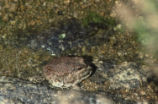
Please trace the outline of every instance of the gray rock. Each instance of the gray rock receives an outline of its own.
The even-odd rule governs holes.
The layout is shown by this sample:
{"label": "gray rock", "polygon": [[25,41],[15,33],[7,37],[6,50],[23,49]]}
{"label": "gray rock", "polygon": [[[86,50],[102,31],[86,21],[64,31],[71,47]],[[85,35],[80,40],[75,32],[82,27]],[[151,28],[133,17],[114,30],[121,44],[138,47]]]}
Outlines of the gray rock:
{"label": "gray rock", "polygon": [[3,104],[113,104],[113,101],[106,97],[107,96],[103,93],[96,94],[96,93],[82,91],[78,90],[62,89],[52,89],[44,85],[40,84],[34,84],[30,82],[21,80],[16,78],[6,77],[2,76],[4,77],[0,77],[0,103]]}
{"label": "gray rock", "polygon": [[[105,69],[108,67],[106,65],[102,66],[103,70],[102,68],[103,73],[102,74],[106,80],[110,82],[110,86],[108,86],[112,89],[129,89],[140,88],[142,85],[147,83],[147,79],[146,76],[141,68],[139,68],[139,67],[136,63],[130,62],[124,62],[118,65],[115,65],[109,69]],[[105,62],[104,62],[104,64],[109,64]],[[104,67],[105,66],[107,67]]]}

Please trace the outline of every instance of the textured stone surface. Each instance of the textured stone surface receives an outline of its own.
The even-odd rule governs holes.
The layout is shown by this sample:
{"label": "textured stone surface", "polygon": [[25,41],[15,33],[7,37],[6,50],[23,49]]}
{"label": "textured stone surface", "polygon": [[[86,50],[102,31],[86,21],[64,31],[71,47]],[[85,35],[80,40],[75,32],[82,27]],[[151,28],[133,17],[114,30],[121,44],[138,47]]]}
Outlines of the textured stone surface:
{"label": "textured stone surface", "polygon": [[113,101],[106,97],[104,93],[98,93],[100,94],[76,90],[72,90],[66,89],[65,90],[59,89],[52,89],[44,85],[38,84],[34,84],[29,82],[14,78],[6,77],[2,76],[4,77],[0,77],[0,103],[3,104],[112,104]]}
{"label": "textured stone surface", "polygon": [[[89,29],[86,30],[79,25],[76,20],[70,20],[67,24],[63,24],[57,28],[53,27],[49,30],[39,34],[40,35],[32,35],[28,37],[18,38],[18,42],[11,42],[11,46],[16,47],[16,51],[11,55],[14,60],[10,60],[8,57],[14,49],[12,48],[6,51],[2,48],[4,52],[9,54],[1,54],[3,62],[0,66],[6,73],[8,73],[8,69],[12,69],[17,76],[19,77],[19,69],[26,70],[21,73],[22,77],[21,78],[25,79],[25,75],[34,73],[33,79],[42,79],[39,82],[43,81],[42,73],[37,75],[38,72],[43,72],[39,69],[44,65],[45,61],[41,60],[40,55],[43,55],[45,60],[48,62],[47,57],[43,53],[35,55],[28,57],[29,56],[28,52],[32,53],[35,49],[37,52],[41,51],[45,53],[50,52],[49,56],[54,55],[58,56],[58,57],[71,55],[76,56],[82,56],[87,55],[93,58],[92,59],[96,58],[97,61],[94,66],[97,69],[90,78],[84,81],[79,85],[82,91],[75,92],[75,98],[72,99],[72,103],[76,101],[76,104],[81,100],[80,104],[84,103],[89,100],[89,104],[97,104],[101,101],[96,99],[99,93],[107,94],[102,97],[105,99],[106,95],[114,100],[114,102],[122,104],[134,104],[138,101],[142,102],[143,101],[152,102],[153,103],[155,99],[158,99],[156,91],[147,83],[146,78],[138,64],[132,62],[128,62],[120,63],[124,61],[120,58],[122,58],[126,61],[131,59],[126,59],[128,55],[128,57],[134,57],[134,60],[137,60],[137,57],[133,56],[134,51],[129,50],[127,51],[127,47],[131,48],[130,47],[129,43],[124,41],[126,39],[118,36],[120,38],[116,38],[117,35],[113,37],[109,37],[109,32],[103,32],[97,34],[98,37],[93,37],[95,31],[90,32]],[[49,104],[53,102],[55,104],[60,101],[57,100],[64,95],[67,95],[62,99],[69,99],[70,90],[64,89],[59,89],[51,88],[47,87],[48,83],[36,84],[29,82],[17,79],[11,78],[3,78],[0,83],[1,87],[1,98],[3,102],[7,101],[18,103],[34,104],[39,103],[47,103]],[[17,55],[18,52],[23,53],[21,58],[25,59],[22,64],[19,60],[20,56]],[[27,45],[26,50],[22,51],[18,49],[23,48]],[[28,66],[32,67],[30,73],[28,70]],[[4,68],[10,64],[12,67]],[[32,72],[32,71],[37,70],[36,73]],[[38,60],[38,64],[34,59]],[[17,67],[21,65],[25,67]],[[122,44],[119,43],[124,40]],[[118,63],[115,61],[119,59]],[[130,56],[130,52],[133,55]],[[80,100],[74,100],[78,98]],[[10,72],[12,76],[13,73]],[[108,58],[110,62],[108,62]],[[31,77],[27,77],[26,79]],[[61,100],[65,102],[67,101]],[[92,91],[94,92],[87,92]],[[62,73],[59,74],[62,75]],[[60,95],[57,94],[60,93]]]}
{"label": "textured stone surface", "polygon": [[126,89],[130,90],[140,88],[148,83],[147,81],[147,77],[146,74],[142,68],[137,64],[133,62],[124,62],[117,65],[113,63],[109,63],[106,61],[102,61],[102,63],[96,67],[98,67],[98,71],[97,69],[95,74],[94,75],[94,79],[92,75],[92,81],[96,81],[96,82],[101,84],[103,85],[108,82],[109,84],[109,89]]}
{"label": "textured stone surface", "polygon": [[59,56],[61,55],[63,51],[70,50],[72,48],[81,47],[85,45],[86,45],[85,40],[86,38],[90,37],[92,30],[93,29],[82,27],[81,24],[75,19],[71,19],[73,20],[67,20],[67,22],[66,24],[62,24],[57,28],[53,27],[48,30],[43,32],[43,33],[37,35],[39,36],[32,37],[32,39],[27,40],[27,46],[32,48],[33,49],[41,49],[45,50],[49,52],[53,55]]}
{"label": "textured stone surface", "polygon": [[[113,65],[108,67],[104,61],[103,67],[96,71],[97,72],[88,79],[91,79],[90,83],[95,83],[99,85],[96,85],[92,85],[91,87],[101,86],[99,88],[94,91],[88,91],[83,89],[82,86],[85,86],[81,84],[81,89],[69,89],[51,88],[47,86],[49,85],[46,80],[41,83],[34,83],[15,78],[8,77],[2,76],[4,77],[0,77],[0,103],[5,104],[7,103],[12,104],[73,104],[125,104],[135,104],[139,102],[140,103],[144,102],[145,103],[157,103],[154,100],[148,101],[146,97],[148,97],[148,92],[150,89],[142,86],[142,84],[147,82],[142,78],[145,78],[143,74],[137,65],[134,63],[129,62],[129,63],[125,62],[119,65]],[[146,88],[147,92],[139,92],[140,88],[139,87]],[[109,86],[109,88],[107,89],[103,89],[107,86]],[[107,71],[106,68],[110,68]],[[102,77],[98,77],[99,74]],[[105,82],[110,82],[109,84]],[[153,92],[153,96],[154,98],[154,94]],[[138,88],[139,90],[137,91]]]}
{"label": "textured stone surface", "polygon": [[124,88],[128,89],[141,88],[139,87],[143,86],[143,84],[147,83],[147,79],[143,72],[143,70],[139,68],[139,66],[134,63],[130,62],[125,62],[123,63],[119,64],[121,65],[115,65],[114,68],[110,69],[109,70],[107,73],[108,74],[108,78],[110,82],[110,88],[115,89],[120,89]]}

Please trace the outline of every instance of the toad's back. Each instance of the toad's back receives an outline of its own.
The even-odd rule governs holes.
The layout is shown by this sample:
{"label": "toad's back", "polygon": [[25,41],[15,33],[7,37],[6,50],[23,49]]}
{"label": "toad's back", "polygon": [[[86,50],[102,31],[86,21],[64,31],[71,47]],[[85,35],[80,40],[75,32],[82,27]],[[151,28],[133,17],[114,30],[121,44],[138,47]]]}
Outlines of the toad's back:
{"label": "toad's back", "polygon": [[90,67],[86,64],[85,63],[83,58],[81,57],[62,57],[58,58],[54,58],[51,62],[51,63],[45,66],[43,70],[45,78],[47,79],[52,86],[59,87],[69,87],[74,85],[80,82],[89,76],[90,76],[90,75],[92,71]]}

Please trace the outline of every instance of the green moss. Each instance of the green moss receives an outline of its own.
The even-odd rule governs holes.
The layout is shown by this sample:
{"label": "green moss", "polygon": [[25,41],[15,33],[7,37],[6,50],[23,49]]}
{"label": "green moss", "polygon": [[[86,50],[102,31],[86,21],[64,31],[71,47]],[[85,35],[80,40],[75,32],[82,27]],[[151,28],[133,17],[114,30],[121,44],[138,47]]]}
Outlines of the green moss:
{"label": "green moss", "polygon": [[158,31],[150,27],[151,26],[147,24],[145,20],[146,19],[140,19],[142,20],[138,19],[134,26],[134,29],[137,34],[137,41],[143,45],[146,46],[150,46],[148,45],[152,46],[156,44],[157,44],[157,43],[158,35],[157,37]]}
{"label": "green moss", "polygon": [[55,0],[46,0],[49,2],[53,2]]}
{"label": "green moss", "polygon": [[79,3],[81,0],[75,0],[73,1]]}
{"label": "green moss", "polygon": [[5,24],[5,23],[0,16],[0,26],[4,26]]}
{"label": "green moss", "polygon": [[90,13],[89,11],[86,17],[82,19],[82,22],[84,26],[87,26],[91,24],[99,25],[106,26],[114,26],[115,24],[115,20],[112,18],[106,18],[102,16],[101,16],[95,12],[90,11]]}

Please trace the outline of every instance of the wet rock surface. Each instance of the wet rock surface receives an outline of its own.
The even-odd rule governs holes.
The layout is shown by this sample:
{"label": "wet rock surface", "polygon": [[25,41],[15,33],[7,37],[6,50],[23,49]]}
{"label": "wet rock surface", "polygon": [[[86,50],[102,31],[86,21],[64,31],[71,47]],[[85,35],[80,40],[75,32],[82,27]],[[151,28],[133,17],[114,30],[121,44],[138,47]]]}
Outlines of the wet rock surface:
{"label": "wet rock surface", "polygon": [[[87,104],[87,102],[90,104],[100,104],[102,98],[103,100],[102,104],[106,104],[106,98],[110,99],[108,104],[112,102],[119,104],[133,104],[139,102],[143,102],[144,101],[153,103],[156,102],[152,99],[157,99],[157,93],[153,91],[150,85],[147,85],[147,79],[146,75],[141,68],[136,62],[130,62],[126,61],[126,62],[117,63],[115,59],[110,62],[103,60],[111,56],[105,56],[107,49],[111,55],[118,54],[112,48],[120,47],[118,58],[119,60],[122,54],[126,57],[126,48],[129,46],[124,43],[122,44],[125,45],[125,49],[122,48],[122,45],[119,46],[119,41],[114,37],[112,37],[110,33],[113,33],[113,31],[109,33],[108,31],[111,31],[111,29],[107,29],[107,32],[104,32],[99,33],[95,31],[95,27],[85,28],[80,25],[76,20],[68,20],[67,24],[60,24],[57,28],[53,27],[43,32],[38,35],[31,35],[27,37],[19,38],[19,41],[15,42],[6,42],[11,44],[5,44],[6,40],[2,40],[4,44],[4,46],[10,45],[19,49],[26,45],[26,51],[31,50],[31,52],[42,50],[42,52],[48,52],[50,56],[54,55],[59,57],[62,56],[67,56],[71,55],[76,56],[82,56],[87,60],[90,58],[83,55],[91,56],[92,60],[97,57],[98,61],[92,63],[95,70],[91,77],[79,84],[80,90],[72,93],[75,97],[71,99],[69,103],[73,102],[77,103],[81,101],[83,104]],[[2,103],[7,102],[12,103],[40,104],[46,103],[47,104],[63,104],[62,100],[59,100],[60,97],[64,97],[61,99],[69,99],[68,97],[62,95],[70,94],[72,90],[65,89],[61,89],[49,88],[47,81],[42,81],[38,83],[31,83],[34,81],[28,81],[6,77],[1,77],[0,84],[1,88],[0,91],[1,98]],[[23,64],[27,70],[26,63],[32,66],[34,56],[30,58],[26,61],[26,59]],[[105,48],[107,42],[112,42],[112,47]],[[34,78],[37,80],[43,77],[42,75]],[[23,55],[24,60],[28,54],[27,53]],[[40,72],[40,68],[44,66],[38,66],[39,67],[37,72]],[[40,65],[44,65],[44,62],[40,62]],[[111,38],[116,41],[110,41],[110,37]],[[99,36],[96,36],[95,32],[99,34]],[[33,68],[29,70],[34,70],[35,66]],[[46,58],[45,53],[43,58]],[[98,52],[97,54],[92,52]],[[23,74],[27,74],[24,71]],[[2,66],[7,66],[6,64]],[[13,66],[15,66],[19,64],[17,64]],[[15,69],[17,70],[17,66]],[[99,99],[97,99],[99,95]]]}
{"label": "wet rock surface", "polygon": [[[108,71],[114,71],[112,72],[105,71],[105,69],[96,71],[90,78],[89,85],[91,85],[90,83],[96,83],[96,85],[92,84],[93,85],[88,87],[93,87],[100,86],[94,90],[96,91],[88,91],[88,89],[84,82],[79,85],[80,89],[71,88],[67,89],[55,88],[51,88],[47,85],[49,85],[46,80],[41,83],[33,83],[29,81],[25,81],[17,78],[5,77],[6,76],[0,77],[0,103],[21,104],[65,104],[65,102],[69,104],[71,103],[76,104],[80,103],[85,104],[136,104],[136,103],[145,101],[147,103],[156,103],[156,101],[152,100],[147,101],[146,98],[148,94],[144,95],[138,92],[136,92],[137,90],[138,89],[146,86],[146,80],[141,79],[145,77],[144,76],[138,67],[133,63],[129,63],[125,62],[124,64],[118,65],[114,67],[110,70]],[[132,76],[137,76],[135,77],[130,77],[130,75],[132,74]],[[139,93],[138,96],[134,94]],[[131,74],[126,74],[130,72]],[[117,78],[120,77],[121,75],[121,78]]]}
{"label": "wet rock surface", "polygon": [[[146,84],[147,83],[147,79],[145,73],[136,63],[128,62],[124,62],[118,65],[113,65],[113,68],[106,69],[102,69],[103,72],[104,70],[104,75],[103,75],[105,79],[109,80],[110,84],[110,86],[108,86],[112,89],[123,89],[123,88],[127,89],[131,89],[138,88]],[[107,64],[105,61],[104,64]]]}
{"label": "wet rock surface", "polygon": [[[9,77],[0,77],[0,101],[5,104],[9,103],[14,104],[32,104],[41,103],[66,104],[64,103],[73,104],[106,104],[114,103],[119,104],[139,104],[143,103],[156,104],[158,101],[158,88],[157,79],[155,79],[158,74],[155,73],[158,61],[154,58],[150,58],[150,55],[145,55],[141,51],[142,46],[139,47],[140,43],[136,40],[138,39],[136,34],[129,31],[118,21],[118,15],[114,12],[116,8],[114,4],[125,7],[119,3],[124,1],[125,5],[135,11],[136,18],[140,16],[142,13],[137,14],[137,10],[141,12],[137,7],[131,5],[131,2],[126,5],[125,0],[82,0],[84,1],[76,0],[35,0],[1,0],[0,3],[0,76],[11,76]],[[49,88],[49,83],[43,79],[42,67],[47,64],[56,56],[60,57],[69,55],[78,56],[90,56],[93,60],[98,59],[92,64],[96,70],[90,77],[79,84],[80,90],[64,89]],[[147,68],[148,72],[153,72],[156,76],[150,75],[150,79],[148,79],[147,74],[143,72],[144,68],[142,68],[143,61],[147,59],[152,59],[145,61],[145,67]],[[127,25],[131,27],[135,23],[135,19],[132,23]],[[123,18],[129,15],[124,15],[122,20],[127,20]],[[142,17],[140,22],[146,23],[146,18],[144,22],[142,21]],[[142,36],[142,25],[140,29]],[[154,78],[156,82],[152,82]],[[135,3],[139,0],[134,0]],[[146,25],[149,27],[150,23]],[[120,13],[123,13],[121,9]]]}
{"label": "wet rock surface", "polygon": [[[136,102],[134,101],[127,100],[125,101],[121,98],[114,96],[116,95],[109,94],[102,92],[89,92],[80,90],[76,90],[64,89],[66,90],[60,89],[52,89],[46,86],[47,85],[38,84],[34,84],[27,81],[24,81],[19,79],[8,77],[3,77],[5,76],[1,77],[0,78],[0,88],[1,86],[0,93],[0,103],[15,104],[67,104],[65,103],[69,104],[71,103],[76,104],[80,103],[85,104],[116,104],[118,103],[127,104],[125,103],[132,104]],[[116,101],[111,100],[112,96]]]}
{"label": "wet rock surface", "polygon": [[[45,50],[49,52],[53,55],[57,56],[61,56],[61,54],[65,51],[73,49],[71,48],[76,48],[78,49],[82,47],[83,46],[87,45],[91,46],[92,44],[88,42],[90,44],[87,44],[85,43],[88,37],[90,37],[94,35],[94,33],[92,33],[92,31],[95,32],[93,28],[88,28],[82,27],[80,23],[75,19],[71,19],[66,21],[68,22],[64,24],[60,24],[58,28],[53,27],[43,33],[42,33],[37,36],[33,37],[30,39],[27,39],[31,42],[27,42],[27,46],[33,49],[38,50],[36,49],[41,49]],[[96,44],[95,41],[94,43]]]}
{"label": "wet rock surface", "polygon": [[8,77],[3,77],[5,76],[1,77],[0,78],[0,88],[1,86],[0,93],[0,103],[11,104],[67,104],[65,103],[69,104],[71,103],[76,104],[80,102],[82,102],[82,104],[104,104],[104,101],[107,101],[107,104],[112,104],[112,100],[108,99],[104,93],[100,94],[93,93],[81,91],[65,89],[66,90],[60,89],[52,89],[46,86],[47,85],[38,84],[34,84],[27,81],[24,81],[19,79]]}

